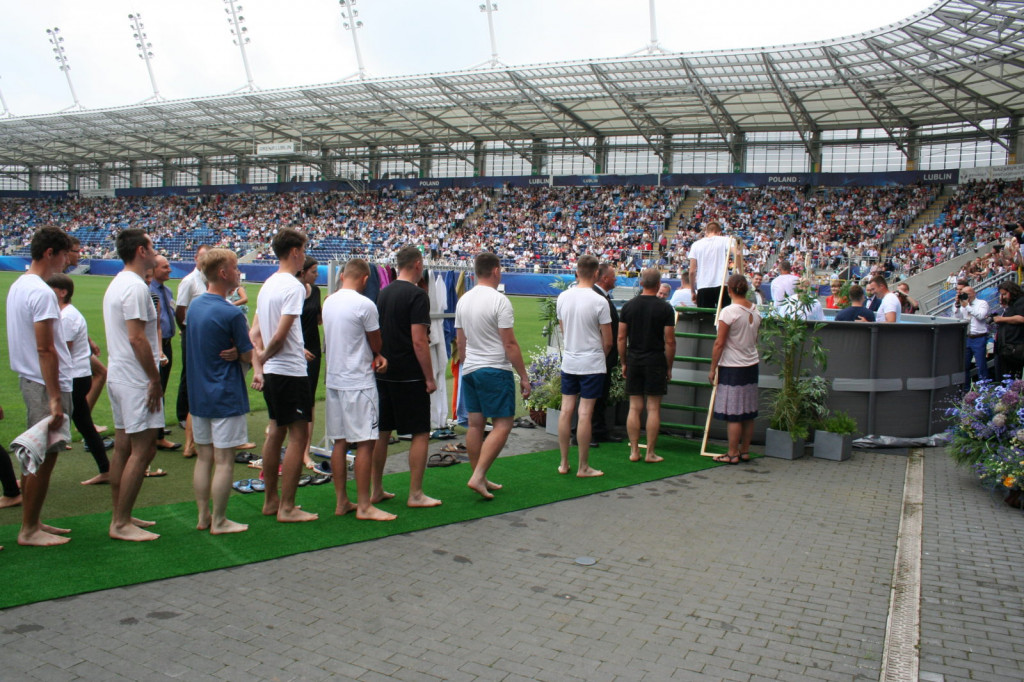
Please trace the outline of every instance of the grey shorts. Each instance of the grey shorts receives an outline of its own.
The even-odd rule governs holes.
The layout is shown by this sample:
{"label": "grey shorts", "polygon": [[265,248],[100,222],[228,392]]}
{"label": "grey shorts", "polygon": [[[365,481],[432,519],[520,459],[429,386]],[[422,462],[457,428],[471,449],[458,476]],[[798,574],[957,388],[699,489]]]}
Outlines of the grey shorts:
{"label": "grey shorts", "polygon": [[[50,416],[49,399],[44,385],[43,385],[19,376],[19,386],[27,411],[27,427],[30,428],[40,421]],[[65,415],[68,417],[60,432],[61,440],[66,443],[71,441],[70,429],[72,410],[72,392],[61,392],[61,401]],[[63,444],[57,450],[63,450]],[[51,446],[50,451],[56,449]]]}

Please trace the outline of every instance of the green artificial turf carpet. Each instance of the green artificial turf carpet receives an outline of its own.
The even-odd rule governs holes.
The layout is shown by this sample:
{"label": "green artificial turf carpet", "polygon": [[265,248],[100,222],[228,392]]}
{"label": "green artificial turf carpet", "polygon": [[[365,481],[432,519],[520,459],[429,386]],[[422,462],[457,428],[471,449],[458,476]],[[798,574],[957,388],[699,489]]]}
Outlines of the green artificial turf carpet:
{"label": "green artificial turf carpet", "polygon": [[[427,509],[405,508],[409,473],[386,475],[384,488],[397,496],[379,507],[399,515],[393,522],[356,521],[354,514],[334,517],[335,497],[333,484],[298,489],[298,500],[304,509],[321,514],[318,521],[286,525],[261,515],[263,494],[231,494],[228,518],[251,525],[247,532],[217,536],[195,530],[196,512],[194,501],[136,510],[140,517],[158,522],[154,530],[162,535],[156,541],[139,543],[115,541],[108,537],[109,512],[57,519],[47,518],[47,522],[71,528],[72,542],[52,548],[19,547],[16,543],[18,525],[0,526],[0,543],[6,546],[0,557],[3,576],[0,609],[72,595],[247,564],[500,514],[720,466],[699,454],[700,442],[663,436],[659,440],[659,452],[666,460],[659,464],[629,463],[627,444],[606,444],[591,453],[591,465],[604,471],[604,476],[590,479],[557,474],[558,450],[499,458],[492,467],[488,478],[504,485],[492,501],[485,501],[465,486],[471,470],[467,464],[427,469],[424,487],[427,494],[443,500],[443,506]],[[355,501],[355,483],[348,481],[349,498]],[[575,472],[577,452],[572,448],[570,461]]]}

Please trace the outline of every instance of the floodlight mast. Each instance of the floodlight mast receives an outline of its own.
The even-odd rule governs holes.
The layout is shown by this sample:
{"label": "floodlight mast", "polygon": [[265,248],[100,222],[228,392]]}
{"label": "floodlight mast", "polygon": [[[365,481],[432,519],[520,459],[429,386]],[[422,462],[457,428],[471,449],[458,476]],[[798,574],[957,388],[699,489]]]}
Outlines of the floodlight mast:
{"label": "floodlight mast", "polygon": [[45,29],[50,43],[51,43],[55,61],[58,63],[58,67],[65,75],[69,89],[75,104],[67,109],[84,109],[79,100],[75,91],[70,75],[70,66],[67,59],[66,50],[64,46],[64,38],[60,35],[61,31],[58,27]]}
{"label": "floodlight mast", "polygon": [[0,105],[3,109],[3,116],[8,118],[12,118],[14,116],[9,107],[3,94],[2,90],[0,90]]}
{"label": "floodlight mast", "polygon": [[640,54],[646,54],[650,55],[659,54],[667,54],[670,52],[659,45],[657,33],[656,0],[649,0],[649,12],[650,40],[647,46],[639,50],[632,52],[627,56],[632,56]]}
{"label": "floodlight mast", "polygon": [[225,6],[225,12],[229,15],[227,20],[231,27],[230,31],[233,37],[233,43],[239,47],[248,84],[237,90],[247,90],[253,93],[257,90],[247,56],[246,45],[251,41],[247,34],[247,29],[244,25],[245,18],[240,13],[243,9],[241,5],[234,4],[234,0],[224,0]]}
{"label": "floodlight mast", "polygon": [[147,34],[144,31],[141,14],[137,13],[133,13],[128,15],[131,25],[136,46],[139,52],[139,57],[144,60],[152,87],[153,95],[142,102],[153,100],[158,101],[163,101],[164,99],[160,94],[157,85],[151,61],[154,55],[151,50],[152,44],[148,42]]}
{"label": "floodlight mast", "polygon": [[492,0],[485,0],[485,3],[479,5],[480,11],[486,13],[488,22],[489,36],[491,51],[491,59],[479,66],[488,66],[494,68],[505,66],[498,58],[495,35],[493,14],[498,11],[497,3]]}
{"label": "floodlight mast", "polygon": [[344,29],[351,33],[357,62],[358,70],[357,77],[361,80],[365,79],[366,74],[358,38],[358,29],[363,28],[363,22],[358,19],[359,12],[354,7],[356,0],[339,0]]}

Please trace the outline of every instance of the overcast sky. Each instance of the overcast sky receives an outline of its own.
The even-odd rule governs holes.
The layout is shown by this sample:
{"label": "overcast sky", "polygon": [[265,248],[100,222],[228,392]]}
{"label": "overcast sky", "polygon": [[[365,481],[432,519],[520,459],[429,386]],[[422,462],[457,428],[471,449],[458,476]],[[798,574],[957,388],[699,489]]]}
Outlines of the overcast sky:
{"label": "overcast sky", "polygon": [[[231,42],[224,0],[0,0],[0,90],[14,115],[53,113],[73,104],[64,74],[58,70],[45,30],[60,27],[78,99],[87,109],[137,104],[153,93],[143,60],[139,58],[127,15],[140,12],[154,53],[153,68],[161,95],[169,99],[225,94],[246,84],[240,52]],[[933,5],[932,0],[860,0],[854,2],[779,0],[657,0],[658,38],[663,49],[683,52],[757,47],[836,38],[878,28],[902,20]],[[355,8],[364,24],[358,37],[369,76],[394,76],[461,70],[488,61],[490,54],[486,15],[478,9],[483,0],[357,0]],[[494,14],[497,49],[500,61],[510,65],[622,56],[646,46],[650,39],[648,0],[497,0],[499,11]],[[266,89],[335,82],[358,71],[350,33],[343,29],[338,0],[238,0],[251,41],[247,51],[256,86]]]}

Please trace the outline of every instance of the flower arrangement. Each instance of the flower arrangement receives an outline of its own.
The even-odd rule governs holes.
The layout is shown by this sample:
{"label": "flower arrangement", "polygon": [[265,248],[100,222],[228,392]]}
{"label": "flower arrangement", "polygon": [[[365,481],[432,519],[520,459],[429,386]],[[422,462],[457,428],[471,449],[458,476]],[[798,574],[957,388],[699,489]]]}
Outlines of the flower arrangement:
{"label": "flower arrangement", "polygon": [[524,402],[527,408],[533,411],[543,411],[549,408],[559,408],[561,403],[561,358],[558,352],[538,347],[532,352],[527,369],[528,379],[531,385],[531,394]]}
{"label": "flower arrangement", "polygon": [[1024,482],[1024,381],[1007,378],[1000,382],[983,381],[975,384],[959,403],[945,411],[951,424],[948,430],[951,436],[950,452],[958,464],[970,466],[983,482],[1019,490]]}

